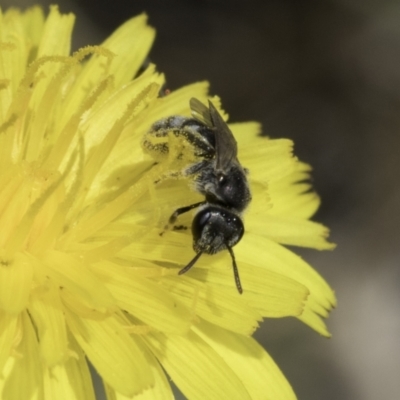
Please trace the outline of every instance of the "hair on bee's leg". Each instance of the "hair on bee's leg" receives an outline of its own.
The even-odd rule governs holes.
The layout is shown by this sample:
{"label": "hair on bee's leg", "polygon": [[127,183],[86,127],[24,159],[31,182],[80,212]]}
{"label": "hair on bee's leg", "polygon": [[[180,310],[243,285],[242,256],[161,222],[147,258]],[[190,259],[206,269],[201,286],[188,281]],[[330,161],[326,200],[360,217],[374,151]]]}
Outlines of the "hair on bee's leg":
{"label": "hair on bee's leg", "polygon": [[195,257],[182,269],[178,272],[178,275],[181,275],[185,273],[191,269],[203,253],[203,251],[199,251],[201,252],[197,253]]}
{"label": "hair on bee's leg", "polygon": [[231,247],[227,246],[227,248],[231,256],[232,260],[232,264],[233,268],[234,276],[235,281],[238,292],[241,294],[243,293],[243,289],[241,283],[237,266],[235,258],[233,251]]}

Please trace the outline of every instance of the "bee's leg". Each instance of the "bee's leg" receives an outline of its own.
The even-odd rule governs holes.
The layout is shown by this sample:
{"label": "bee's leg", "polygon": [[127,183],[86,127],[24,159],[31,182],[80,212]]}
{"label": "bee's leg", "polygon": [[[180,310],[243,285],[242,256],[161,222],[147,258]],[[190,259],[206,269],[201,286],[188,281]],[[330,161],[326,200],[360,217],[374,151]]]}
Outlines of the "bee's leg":
{"label": "bee's leg", "polygon": [[164,229],[160,234],[161,237],[167,229],[168,231],[171,227],[176,221],[179,216],[180,215],[193,209],[205,204],[204,200],[203,202],[200,202],[187,206],[176,209],[169,219],[168,224],[165,225]]}
{"label": "bee's leg", "polygon": [[166,179],[179,179],[183,176],[181,171],[168,171],[162,174],[153,182],[155,185],[158,184]]}
{"label": "bee's leg", "polygon": [[170,225],[174,224],[178,217],[180,215],[187,212],[204,204],[205,204],[204,200],[203,202],[200,202],[187,206],[176,209],[172,215],[170,217],[168,223],[168,225]]}
{"label": "bee's leg", "polygon": [[196,174],[209,164],[209,161],[205,160],[204,160],[193,164],[183,170],[183,176],[187,177],[188,176]]}
{"label": "bee's leg", "polygon": [[171,134],[190,145],[191,149],[193,155],[201,159],[210,160],[215,156],[215,150],[209,142],[198,132],[183,128],[160,128],[160,129],[147,132],[142,142],[142,147],[145,153],[149,154],[153,159],[159,162],[166,160],[169,154],[170,150],[169,134]]}
{"label": "bee's leg", "polygon": [[215,150],[212,146],[199,132],[185,129],[181,130],[175,131],[172,132],[177,136],[183,136],[187,142],[193,146],[195,155],[199,157],[202,157],[206,159],[212,159],[215,155]]}
{"label": "bee's leg", "polygon": [[[168,132],[172,132],[177,137],[181,136],[189,143],[193,146],[195,156],[200,157],[200,161],[191,164],[187,167],[179,171],[169,172],[164,176],[170,178],[178,178],[185,175],[187,177],[196,174],[208,165],[210,159],[214,158],[215,152],[213,147],[206,143],[204,141],[198,133],[179,130],[160,130],[158,131],[149,131],[146,138],[142,144],[147,153],[151,154],[155,160],[162,162],[162,160],[166,158],[169,152],[169,145],[167,141],[157,143],[151,140],[150,137],[155,138],[165,138]],[[202,161],[201,158],[205,158]],[[164,179],[160,179],[157,182]]]}

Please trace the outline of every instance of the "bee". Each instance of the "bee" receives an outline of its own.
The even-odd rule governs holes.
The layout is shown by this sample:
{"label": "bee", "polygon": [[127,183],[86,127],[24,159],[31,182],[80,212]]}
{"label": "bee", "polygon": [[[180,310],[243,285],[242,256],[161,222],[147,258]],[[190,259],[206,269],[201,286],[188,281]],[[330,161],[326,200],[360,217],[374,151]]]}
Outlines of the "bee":
{"label": "bee", "polygon": [[[197,203],[178,208],[173,213],[169,219],[169,225],[174,224],[180,215],[194,209],[198,209],[192,222],[193,248],[196,254],[192,260],[178,272],[180,276],[190,270],[204,253],[212,255],[224,250],[228,251],[231,257],[235,282],[239,294],[243,292],[234,253],[232,249],[241,239],[244,233],[244,225],[242,219],[242,214],[251,201],[251,194],[247,178],[248,171],[241,165],[238,159],[237,143],[231,131],[211,101],[208,107],[195,98],[191,98],[190,103],[192,118],[177,116],[170,117],[156,122],[151,128],[147,135],[158,137],[167,136],[170,132],[178,137],[183,137],[192,147],[197,161],[188,165],[181,171],[182,175],[192,179],[194,190],[204,195],[205,200]],[[144,148],[153,151],[168,152],[168,144],[164,143],[153,145],[150,140],[144,140]]]}

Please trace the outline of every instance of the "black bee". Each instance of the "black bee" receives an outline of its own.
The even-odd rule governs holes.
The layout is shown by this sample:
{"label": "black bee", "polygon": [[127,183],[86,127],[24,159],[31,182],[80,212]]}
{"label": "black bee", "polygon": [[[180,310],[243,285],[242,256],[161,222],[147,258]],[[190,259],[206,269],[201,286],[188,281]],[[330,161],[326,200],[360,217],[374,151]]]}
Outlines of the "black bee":
{"label": "black bee", "polygon": [[[164,136],[171,132],[177,136],[181,136],[191,144],[198,161],[186,167],[181,173],[185,176],[192,177],[194,189],[205,196],[204,201],[179,208],[172,214],[169,220],[169,224],[173,224],[180,215],[193,209],[199,208],[192,222],[193,246],[196,255],[178,274],[184,274],[194,265],[203,253],[214,254],[226,249],[231,254],[235,281],[239,294],[243,292],[237,266],[232,248],[240,241],[244,233],[244,226],[240,216],[251,200],[251,195],[247,179],[247,172],[240,164],[237,157],[237,143],[231,131],[211,101],[208,108],[197,99],[191,98],[190,103],[193,118],[174,116],[159,121],[154,124],[148,134],[159,137]],[[151,142],[144,140],[144,147],[154,151],[155,147]],[[160,144],[158,151],[168,151],[166,143]]]}

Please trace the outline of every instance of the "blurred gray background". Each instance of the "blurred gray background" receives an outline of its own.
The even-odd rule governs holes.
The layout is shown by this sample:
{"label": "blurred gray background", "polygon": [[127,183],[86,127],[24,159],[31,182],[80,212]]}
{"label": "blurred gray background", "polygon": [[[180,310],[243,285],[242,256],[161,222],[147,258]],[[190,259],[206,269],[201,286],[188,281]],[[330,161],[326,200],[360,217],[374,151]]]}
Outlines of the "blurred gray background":
{"label": "blurred gray background", "polygon": [[[333,252],[300,251],[302,255],[326,278],[337,292],[339,306],[327,322],[334,338],[324,339],[294,319],[267,320],[256,335],[283,370],[301,400],[339,399],[352,400],[400,399],[400,250],[399,241],[400,167],[400,1],[378,0],[266,0],[262,1],[182,0],[161,1],[59,0],[62,12],[73,11],[77,16],[74,47],[99,43],[126,19],[143,11],[149,13],[149,21],[159,32],[150,58],[167,77],[169,90],[205,78],[211,82],[212,93],[220,95],[233,121],[257,120],[263,123],[265,133],[272,137],[288,137],[295,141],[296,154],[314,167],[314,185],[324,201],[315,219],[331,226],[333,240],[339,247]],[[36,2],[2,0],[2,8],[12,5],[22,7]],[[46,8],[50,1],[40,1]]]}

